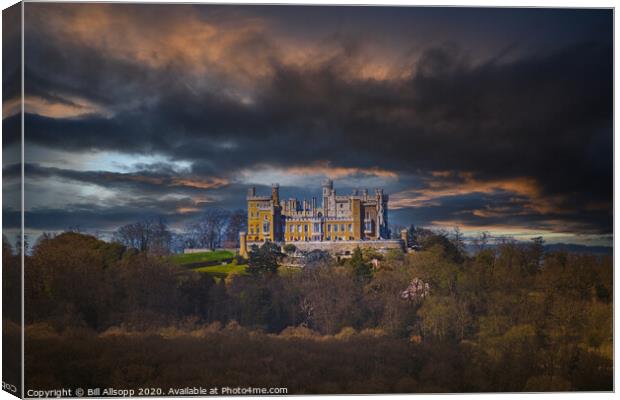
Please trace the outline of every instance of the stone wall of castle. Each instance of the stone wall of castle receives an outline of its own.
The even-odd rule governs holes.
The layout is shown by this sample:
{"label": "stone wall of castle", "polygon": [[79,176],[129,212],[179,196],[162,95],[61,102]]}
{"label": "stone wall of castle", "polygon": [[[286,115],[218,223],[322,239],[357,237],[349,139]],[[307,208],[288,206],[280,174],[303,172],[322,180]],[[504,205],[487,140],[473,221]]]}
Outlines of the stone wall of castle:
{"label": "stone wall of castle", "polygon": [[357,247],[364,248],[371,248],[380,252],[384,252],[393,249],[403,250],[404,246],[402,240],[354,240],[352,241],[344,241],[330,242],[326,241],[318,242],[299,242],[293,243],[299,250],[304,251],[320,250],[328,252],[333,255],[347,255],[352,253]]}

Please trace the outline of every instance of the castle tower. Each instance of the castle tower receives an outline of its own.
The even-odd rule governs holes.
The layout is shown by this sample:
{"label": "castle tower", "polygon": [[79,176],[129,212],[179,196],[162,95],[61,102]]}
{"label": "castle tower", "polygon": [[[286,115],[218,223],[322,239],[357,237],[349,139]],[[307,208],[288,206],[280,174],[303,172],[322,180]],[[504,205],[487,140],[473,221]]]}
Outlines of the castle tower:
{"label": "castle tower", "polygon": [[272,199],[274,203],[276,206],[280,204],[279,195],[279,184],[275,183],[277,184],[272,184]]}
{"label": "castle tower", "polygon": [[329,216],[333,210],[330,210],[330,198],[333,192],[333,181],[330,179],[328,179],[323,182],[322,187],[322,204],[323,212],[325,216]]}
{"label": "castle tower", "polygon": [[388,233],[387,218],[387,203],[384,198],[383,189],[375,189],[376,202],[377,216],[377,234],[378,238],[383,239],[387,238]]}
{"label": "castle tower", "polygon": [[248,256],[247,249],[246,234],[247,233],[243,231],[239,233],[239,245],[240,243],[239,251],[239,255],[242,257],[247,258]]}
{"label": "castle tower", "polygon": [[408,230],[406,229],[402,229],[400,233],[401,237],[401,239],[403,242],[405,251],[407,251],[408,247],[409,247],[408,238]]}
{"label": "castle tower", "polygon": [[331,193],[333,189],[333,181],[330,179],[326,179],[322,184],[322,193],[324,198],[329,196]]}

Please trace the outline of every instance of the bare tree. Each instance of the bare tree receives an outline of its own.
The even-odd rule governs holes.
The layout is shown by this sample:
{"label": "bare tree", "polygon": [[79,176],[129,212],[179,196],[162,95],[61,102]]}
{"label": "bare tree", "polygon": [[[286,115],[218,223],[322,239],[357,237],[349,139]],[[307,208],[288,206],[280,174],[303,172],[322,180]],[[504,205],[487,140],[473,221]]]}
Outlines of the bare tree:
{"label": "bare tree", "polygon": [[149,253],[157,255],[169,254],[172,236],[163,218],[154,219],[146,218],[140,221],[122,226],[114,233],[114,240],[121,243],[127,247],[134,248],[144,253]]}
{"label": "bare tree", "polygon": [[453,232],[453,243],[457,249],[459,253],[463,254],[465,253],[465,249],[464,236],[462,232],[458,226],[455,226]]}
{"label": "bare tree", "polygon": [[225,236],[225,240],[235,244],[237,247],[239,244],[239,232],[246,229],[247,225],[247,213],[243,210],[239,209],[234,211],[229,215]]}
{"label": "bare tree", "polygon": [[169,229],[164,219],[161,216],[156,223],[152,224],[151,229],[151,242],[149,245],[149,253],[156,255],[164,255],[169,254],[172,242],[172,234]]}
{"label": "bare tree", "polygon": [[212,208],[205,211],[199,221],[188,226],[190,240],[195,247],[201,247],[213,249],[217,248],[220,244],[223,236],[223,230],[226,225],[228,220],[229,212],[219,208]]}
{"label": "bare tree", "polygon": [[490,234],[485,231],[481,233],[478,237],[474,238],[473,243],[478,249],[478,251],[482,251],[486,248],[490,238],[491,238]]}

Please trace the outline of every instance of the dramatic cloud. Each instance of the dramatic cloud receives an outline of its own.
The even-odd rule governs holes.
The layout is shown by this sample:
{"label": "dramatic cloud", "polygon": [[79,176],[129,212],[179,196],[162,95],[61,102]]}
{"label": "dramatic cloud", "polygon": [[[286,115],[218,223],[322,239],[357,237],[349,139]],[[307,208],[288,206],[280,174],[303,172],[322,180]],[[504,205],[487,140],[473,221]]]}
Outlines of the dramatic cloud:
{"label": "dramatic cloud", "polygon": [[[392,222],[443,226],[450,224],[508,232],[510,227],[551,233],[605,235],[612,232],[612,13],[608,10],[557,10],[316,7],[71,4],[29,3],[26,7],[26,140],[28,145],[47,150],[27,153],[27,178],[79,182],[119,194],[118,214],[126,216],[122,192],[190,199],[183,204],[160,203],[159,212],[183,219],[209,205],[242,206],[246,186],[280,182],[287,195],[311,196],[323,178],[332,177],[343,191],[362,185],[382,186],[391,194]],[[133,157],[157,157],[163,161],[156,170],[132,166],[128,171],[112,170],[112,161]],[[89,154],[113,154],[96,170],[78,165]],[[99,226],[101,219],[84,216],[83,225]],[[16,126],[19,114],[4,119],[4,126]],[[59,151],[67,154],[66,167],[58,159]],[[114,213],[113,196],[105,201]],[[61,228],[49,219],[48,229]]]}

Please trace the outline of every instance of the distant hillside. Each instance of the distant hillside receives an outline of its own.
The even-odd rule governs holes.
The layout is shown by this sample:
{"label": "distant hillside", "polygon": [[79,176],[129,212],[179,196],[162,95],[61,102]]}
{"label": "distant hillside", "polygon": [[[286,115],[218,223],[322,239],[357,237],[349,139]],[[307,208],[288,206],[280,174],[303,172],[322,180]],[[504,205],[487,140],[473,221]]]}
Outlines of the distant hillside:
{"label": "distant hillside", "polygon": [[584,245],[572,244],[559,243],[557,244],[549,244],[544,246],[546,252],[561,251],[576,253],[588,253],[606,255],[611,255],[613,252],[613,247],[607,246],[588,246]]}
{"label": "distant hillside", "polygon": [[[613,247],[609,246],[591,246],[575,244],[558,243],[556,244],[548,244],[544,245],[545,252],[552,252],[563,251],[571,253],[589,254],[606,255],[612,255],[613,251]],[[475,254],[478,248],[474,245],[470,244],[466,244],[466,251],[470,254]],[[492,244],[488,244],[487,247],[495,247],[496,245]]]}

